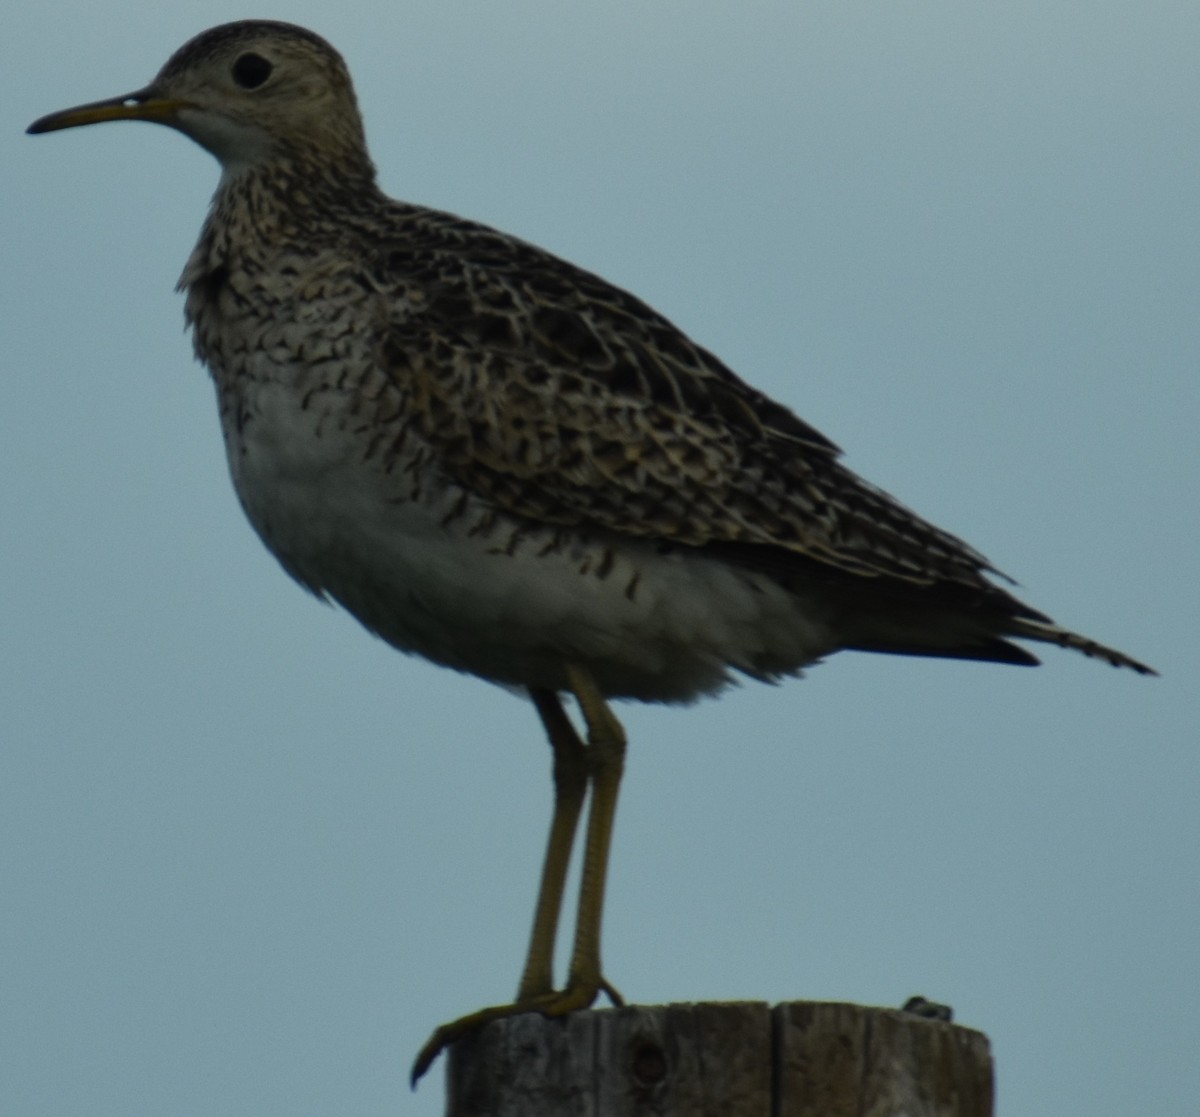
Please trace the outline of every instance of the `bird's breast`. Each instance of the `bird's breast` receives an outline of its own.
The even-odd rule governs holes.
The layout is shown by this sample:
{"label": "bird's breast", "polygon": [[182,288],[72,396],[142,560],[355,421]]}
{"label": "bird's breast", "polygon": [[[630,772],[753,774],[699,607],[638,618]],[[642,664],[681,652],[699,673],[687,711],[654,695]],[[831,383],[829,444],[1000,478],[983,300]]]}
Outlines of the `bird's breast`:
{"label": "bird's breast", "polygon": [[394,647],[505,685],[561,688],[567,661],[585,665],[608,695],[683,702],[726,686],[732,669],[767,677],[793,672],[830,648],[829,635],[818,618],[772,580],[682,548],[583,527],[536,522],[512,514],[462,485],[417,432],[402,380],[380,368],[365,329],[349,327],[337,316],[316,323],[267,315],[235,325],[221,323],[219,348],[204,345],[206,319],[195,320],[198,349],[214,374],[231,476],[242,506],[259,536],[294,578],[317,594],[337,601]]}

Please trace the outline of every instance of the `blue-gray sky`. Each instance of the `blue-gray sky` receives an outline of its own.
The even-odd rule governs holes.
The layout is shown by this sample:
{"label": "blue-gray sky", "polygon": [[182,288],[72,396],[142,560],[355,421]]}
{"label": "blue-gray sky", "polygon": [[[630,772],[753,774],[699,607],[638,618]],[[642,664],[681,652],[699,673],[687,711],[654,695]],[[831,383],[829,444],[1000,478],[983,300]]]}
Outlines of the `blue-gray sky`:
{"label": "blue-gray sky", "polygon": [[0,1112],[18,1115],[441,1114],[441,1065],[410,1098],[408,1062],[432,1025],[515,991],[549,809],[549,755],[529,705],[491,687],[402,657],[292,586],[244,523],[227,480],[209,381],[192,360],[174,284],[218,177],[211,157],[169,130],[125,123],[32,139],[22,129],[43,112],[140,87],[183,40],[215,22],[252,15],[300,21],[333,40],[352,66],[382,182],[391,193],[505,227],[629,287],[846,448],[849,465],[987,553],[1039,608],[1162,669],[1153,681],[1049,649],[1038,671],[844,654],[779,689],[753,685],[693,709],[621,707],[633,742],[613,855],[605,947],[608,976],[634,1001],[817,998],[897,1005],[915,991],[948,1003],[994,1042],[1001,1117],[1191,1113],[1200,1094],[1197,626],[1200,226],[1200,15],[1193,1],[818,3],[655,0],[351,3],[338,13],[315,3],[67,3],[11,10],[0,69],[3,372],[0,684]]}

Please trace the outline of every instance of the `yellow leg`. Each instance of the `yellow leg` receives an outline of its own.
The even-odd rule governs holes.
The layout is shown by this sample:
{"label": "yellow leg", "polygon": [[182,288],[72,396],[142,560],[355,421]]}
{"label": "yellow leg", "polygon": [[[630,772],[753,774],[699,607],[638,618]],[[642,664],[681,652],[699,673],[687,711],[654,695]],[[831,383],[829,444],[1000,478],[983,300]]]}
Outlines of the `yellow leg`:
{"label": "yellow leg", "polygon": [[553,955],[565,884],[577,826],[586,793],[589,775],[586,749],[566,715],[557,696],[550,691],[534,690],[531,695],[545,728],[554,753],[553,770],[555,802],[526,964],[516,997],[518,1004],[553,993]]}
{"label": "yellow leg", "polygon": [[[602,990],[616,1004],[622,1003],[618,993],[602,976],[600,947],[602,914],[609,852],[626,745],[625,733],[587,672],[568,665],[567,684],[577,700],[587,727],[588,744],[585,749],[556,696],[546,691],[531,691],[554,752],[555,806],[527,960],[515,1004],[488,1007],[439,1027],[419,1052],[410,1079],[415,1084],[445,1047],[491,1020],[535,1010],[553,1018],[589,1007]],[[552,971],[553,951],[566,875],[578,820],[589,782],[592,790],[584,852],[573,952],[566,987],[560,991],[553,990]]]}
{"label": "yellow leg", "polygon": [[578,702],[588,730],[588,756],[592,791],[584,853],[574,947],[567,982],[551,1015],[563,1014],[590,1005],[602,988],[618,1004],[621,998],[602,976],[601,955],[601,927],[609,854],[626,748],[626,738],[623,728],[586,672],[568,666],[568,682]]}

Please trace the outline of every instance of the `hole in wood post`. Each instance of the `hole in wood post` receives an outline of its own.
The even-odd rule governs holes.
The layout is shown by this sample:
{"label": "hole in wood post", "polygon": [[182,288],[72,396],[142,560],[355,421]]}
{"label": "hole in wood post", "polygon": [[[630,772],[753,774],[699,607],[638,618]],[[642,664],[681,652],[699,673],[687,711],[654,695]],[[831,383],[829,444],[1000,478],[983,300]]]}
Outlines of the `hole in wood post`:
{"label": "hole in wood post", "polygon": [[666,1079],[668,1068],[666,1056],[660,1045],[649,1043],[644,1043],[635,1050],[632,1061],[632,1074],[639,1084],[646,1086],[654,1086]]}

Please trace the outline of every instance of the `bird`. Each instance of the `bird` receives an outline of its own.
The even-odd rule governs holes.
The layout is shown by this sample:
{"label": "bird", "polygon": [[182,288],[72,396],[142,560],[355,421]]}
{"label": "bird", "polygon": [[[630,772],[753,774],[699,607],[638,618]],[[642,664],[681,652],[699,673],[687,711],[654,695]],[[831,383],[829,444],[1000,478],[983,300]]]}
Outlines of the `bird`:
{"label": "bird", "polygon": [[[30,134],[131,119],[175,128],[217,157],[220,182],[179,283],[196,355],[213,379],[232,484],[251,525],[287,573],[318,597],[338,604],[394,648],[528,696],[549,739],[553,764],[554,805],[526,959],[514,1001],[474,1011],[436,1029],[414,1061],[413,1085],[445,1047],[491,1020],[527,1011],[560,1017],[620,995],[602,971],[601,932],[608,859],[627,740],[612,701],[688,704],[744,678],[779,682],[842,650],[1036,665],[1022,641],[1059,646],[1147,676],[1157,672],[1130,656],[1062,627],[1015,596],[1012,583],[980,553],[849,470],[838,446],[786,406],[763,394],[638,297],[526,241],[449,213],[389,198],[378,185],[350,75],[341,55],[315,32],[279,21],[245,20],[208,29],[180,47],[145,88],[41,117]],[[573,947],[565,983],[555,986],[552,963],[568,867],[587,805]]]}

